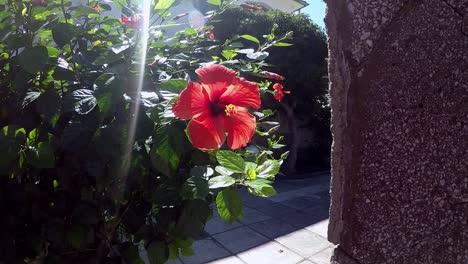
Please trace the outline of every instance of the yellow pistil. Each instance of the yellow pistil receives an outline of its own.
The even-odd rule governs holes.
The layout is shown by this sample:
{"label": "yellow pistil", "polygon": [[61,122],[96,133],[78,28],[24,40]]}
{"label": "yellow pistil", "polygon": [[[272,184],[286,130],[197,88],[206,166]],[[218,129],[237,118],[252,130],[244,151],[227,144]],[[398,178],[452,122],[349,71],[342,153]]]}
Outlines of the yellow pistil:
{"label": "yellow pistil", "polygon": [[237,112],[238,111],[236,106],[232,104],[228,104],[230,105],[226,105],[225,110],[226,116],[230,117],[235,115]]}

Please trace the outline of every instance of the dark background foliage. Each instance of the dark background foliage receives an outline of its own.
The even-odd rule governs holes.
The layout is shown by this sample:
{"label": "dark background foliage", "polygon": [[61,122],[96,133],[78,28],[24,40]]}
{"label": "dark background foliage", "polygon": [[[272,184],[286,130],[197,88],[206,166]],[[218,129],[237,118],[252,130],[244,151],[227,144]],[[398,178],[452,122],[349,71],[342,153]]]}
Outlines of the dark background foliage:
{"label": "dark background foliage", "polygon": [[[286,41],[294,45],[287,47],[271,47],[270,55],[265,61],[272,65],[268,70],[285,76],[286,80],[281,82],[287,90],[291,91],[291,95],[286,95],[282,105],[269,103],[269,106],[283,112],[285,117],[282,123],[288,125],[288,131],[281,131],[285,134],[287,145],[292,151],[284,169],[290,172],[308,172],[329,167],[330,148],[331,144],[330,121],[330,109],[328,103],[327,58],[328,54],[326,34],[304,14],[289,14],[277,10],[259,11],[246,10],[240,7],[231,7],[214,18],[214,32],[216,37],[222,41],[237,35],[248,34],[261,39],[272,27],[274,23],[278,25],[277,33],[281,35],[293,30],[293,39]],[[297,141],[298,135],[305,128],[314,132],[304,136],[311,142],[309,146],[304,147]]]}

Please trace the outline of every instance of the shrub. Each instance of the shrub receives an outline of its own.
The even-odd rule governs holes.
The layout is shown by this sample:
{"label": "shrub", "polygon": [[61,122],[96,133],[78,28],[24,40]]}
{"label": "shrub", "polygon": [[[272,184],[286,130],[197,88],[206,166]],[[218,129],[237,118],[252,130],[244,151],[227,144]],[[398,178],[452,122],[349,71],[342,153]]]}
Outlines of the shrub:
{"label": "shrub", "polygon": [[[192,255],[191,244],[203,231],[205,225],[212,215],[211,205],[214,201],[221,217],[228,222],[242,219],[242,203],[239,191],[244,188],[252,195],[267,197],[275,194],[272,183],[285,156],[274,156],[272,150],[278,148],[280,139],[273,134],[277,124],[268,121],[271,111],[258,108],[261,98],[273,97],[274,92],[266,78],[256,83],[241,78],[261,73],[266,48],[287,38],[282,36],[269,38],[263,45],[265,49],[262,54],[245,52],[246,48],[234,38],[221,43],[212,35],[210,25],[200,29],[187,28],[173,36],[165,36],[161,30],[171,25],[167,11],[174,2],[169,0],[154,1],[150,7],[138,5],[134,2],[115,1],[125,15],[121,19],[103,15],[111,7],[102,1],[91,1],[89,6],[72,6],[70,1],[22,1],[0,0],[0,7],[0,117],[0,197],[1,223],[0,263],[142,263],[141,252],[147,251],[150,263],[162,263],[181,254]],[[262,147],[248,144],[253,132],[265,137],[268,144]],[[253,36],[243,37],[258,42]],[[221,11],[228,7],[223,3]]]}

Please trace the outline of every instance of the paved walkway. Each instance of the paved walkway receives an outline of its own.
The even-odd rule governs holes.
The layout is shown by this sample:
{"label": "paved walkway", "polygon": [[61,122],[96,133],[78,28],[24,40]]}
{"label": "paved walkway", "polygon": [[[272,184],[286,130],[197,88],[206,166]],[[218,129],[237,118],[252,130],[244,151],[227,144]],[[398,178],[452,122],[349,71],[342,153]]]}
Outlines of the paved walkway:
{"label": "paved walkway", "polygon": [[329,175],[319,175],[308,179],[280,181],[274,185],[279,194],[268,199],[255,197],[243,192],[244,204],[244,219],[241,223],[225,224],[215,212],[215,217],[206,225],[206,234],[204,238],[195,242],[194,247],[195,255],[188,258],[182,257],[178,260],[169,262],[173,264],[202,264],[206,263],[223,264],[328,264],[331,256],[332,245],[326,240],[328,221],[329,195]]}

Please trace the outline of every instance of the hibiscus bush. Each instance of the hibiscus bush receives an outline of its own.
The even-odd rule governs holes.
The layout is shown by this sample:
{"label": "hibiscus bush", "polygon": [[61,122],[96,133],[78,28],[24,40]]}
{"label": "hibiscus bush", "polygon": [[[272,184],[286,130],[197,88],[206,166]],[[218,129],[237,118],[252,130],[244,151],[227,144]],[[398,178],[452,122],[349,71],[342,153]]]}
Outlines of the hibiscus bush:
{"label": "hibiscus bush", "polygon": [[[239,35],[222,42],[218,41],[209,20],[214,13],[207,13],[208,24],[201,28],[186,28],[171,36],[163,31],[168,28],[181,28],[177,21],[188,14],[172,16],[168,13],[175,0],[143,1],[114,1],[115,8],[105,1],[89,1],[87,5],[74,6],[69,0],[42,0],[22,1],[0,0],[0,209],[2,213],[0,235],[0,263],[143,263],[146,255],[151,263],[163,263],[180,255],[192,255],[191,245],[203,232],[206,223],[212,216],[212,205],[216,208],[221,218],[229,223],[243,219],[241,191],[265,198],[275,194],[272,183],[288,153],[275,157],[273,150],[281,148],[281,137],[274,136],[279,124],[267,120],[275,113],[261,107],[261,99],[269,97],[281,100],[284,95],[281,84],[274,84],[283,77],[261,70],[272,46],[285,46],[292,33],[276,36],[276,26],[261,40],[250,35]],[[221,11],[228,7],[229,1],[208,0],[209,4]],[[112,8],[121,9],[122,17],[107,16]]]}

